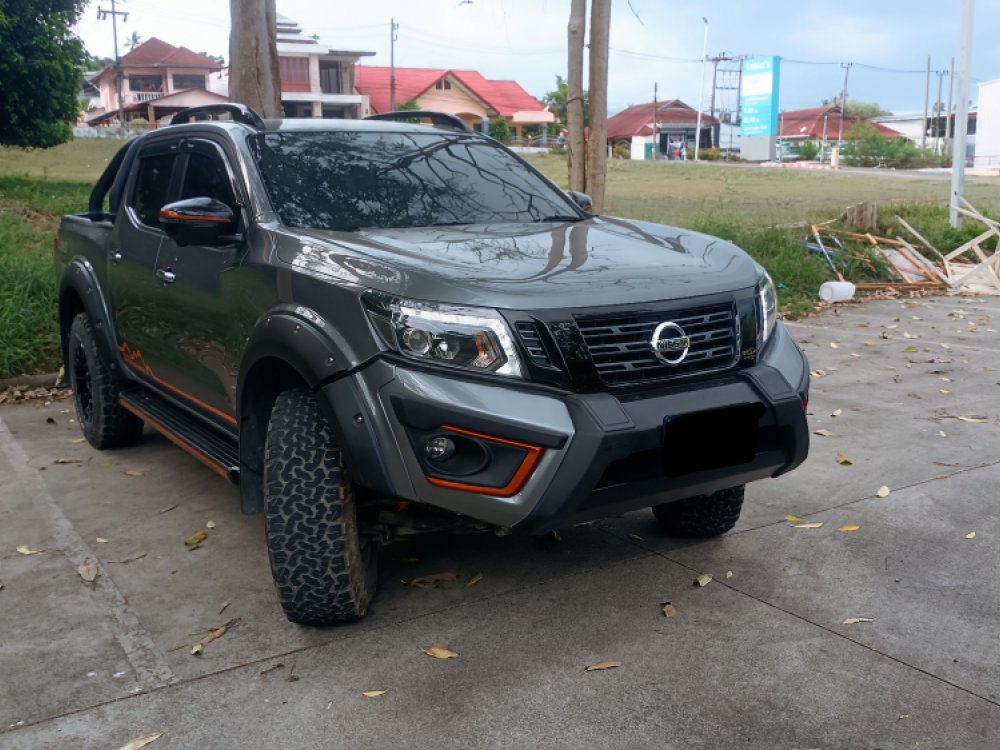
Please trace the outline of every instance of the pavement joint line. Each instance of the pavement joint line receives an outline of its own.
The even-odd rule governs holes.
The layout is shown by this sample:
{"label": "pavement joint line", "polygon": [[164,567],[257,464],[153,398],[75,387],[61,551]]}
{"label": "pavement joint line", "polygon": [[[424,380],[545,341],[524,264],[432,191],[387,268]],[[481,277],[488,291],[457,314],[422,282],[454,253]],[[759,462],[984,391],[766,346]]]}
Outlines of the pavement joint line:
{"label": "pavement joint line", "polygon": [[[742,590],[731,584],[718,579],[713,579],[718,583],[737,594],[748,598],[822,630],[841,639],[892,661],[904,667],[917,672],[994,706],[1000,709],[1000,700],[995,700],[949,680],[921,667],[911,664],[904,660],[848,636],[824,624],[811,619],[804,615],[797,613]],[[653,552],[658,556],[683,567],[694,573],[703,572],[698,569],[670,557],[664,552]]]}
{"label": "pavement joint line", "polygon": [[[979,352],[985,352],[998,353],[1000,349],[996,349],[964,343],[957,343],[949,344],[948,350],[941,347],[941,342],[918,337],[912,339],[898,338],[899,343],[906,342],[910,346],[917,346],[921,344],[941,348],[942,353],[958,349],[967,349]],[[793,326],[811,331],[829,332],[834,333],[836,338],[871,339],[872,336],[850,329],[845,329],[823,326],[811,325],[794,321],[782,321],[788,326]],[[880,339],[887,342],[896,340],[896,336],[889,339]],[[868,330],[881,330],[872,328]]]}
{"label": "pavement joint line", "polygon": [[[952,472],[938,475],[892,488],[893,493],[909,489],[933,482],[950,479],[955,476],[969,472],[1000,465],[1000,458],[996,461],[959,468]],[[867,501],[885,501],[873,494],[863,497],[849,500],[808,513],[807,517],[817,516],[824,513],[858,504]],[[781,520],[731,532],[733,536],[751,531],[778,526],[788,523],[783,519]]]}
{"label": "pavement joint line", "polygon": [[[168,683],[160,684],[138,692],[71,709],[60,713],[28,721],[16,727],[0,727],[0,735],[17,732],[104,707],[150,695],[172,688],[179,688],[208,679],[240,670],[259,666],[268,662],[299,655],[337,643],[341,643],[420,620],[455,609],[475,605],[518,592],[524,588],[500,591],[472,601],[459,602],[409,617],[405,617],[356,633],[349,633],[322,643],[306,645],[283,652],[264,656],[244,663],[197,675],[188,679],[174,679]],[[608,565],[571,570],[562,575],[557,575],[532,582],[531,586],[536,587],[557,581],[589,574],[597,570],[606,570],[639,560],[657,556],[656,552],[634,544],[634,540],[629,540],[633,551],[640,552]],[[3,450],[5,425],[0,419],[0,450]],[[620,537],[600,527],[590,527],[618,538]]]}
{"label": "pavement joint line", "polygon": [[168,665],[165,656],[129,607],[127,599],[116,586],[98,555],[91,550],[59,507],[37,470],[30,467],[30,460],[4,421],[0,417],[0,449],[10,464],[16,480],[33,496],[35,505],[47,515],[49,529],[53,535],[56,546],[62,550],[74,573],[78,567],[90,561],[97,565],[99,574],[92,584],[87,584],[92,599],[100,610],[110,615],[112,633],[135,672],[138,684],[148,687],[158,687],[172,683],[178,680]]}

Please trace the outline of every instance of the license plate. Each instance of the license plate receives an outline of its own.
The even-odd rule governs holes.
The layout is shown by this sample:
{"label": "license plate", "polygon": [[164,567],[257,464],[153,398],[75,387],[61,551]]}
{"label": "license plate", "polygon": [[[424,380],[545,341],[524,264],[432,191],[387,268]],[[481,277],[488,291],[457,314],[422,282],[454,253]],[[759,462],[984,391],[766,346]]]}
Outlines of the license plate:
{"label": "license plate", "polygon": [[765,408],[761,403],[746,404],[670,417],[665,420],[664,466],[667,476],[678,476],[700,471],[750,463],[756,457],[759,419]]}

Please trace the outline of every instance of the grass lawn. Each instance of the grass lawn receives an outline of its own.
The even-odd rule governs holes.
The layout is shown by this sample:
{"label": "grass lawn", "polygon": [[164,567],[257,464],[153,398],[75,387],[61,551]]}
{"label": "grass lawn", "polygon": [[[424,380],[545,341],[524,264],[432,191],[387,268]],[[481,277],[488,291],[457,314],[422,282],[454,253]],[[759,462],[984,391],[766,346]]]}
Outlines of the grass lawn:
{"label": "grass lawn", "polygon": [[[893,214],[901,213],[941,248],[953,248],[978,229],[969,223],[960,233],[948,228],[945,208],[951,181],[919,174],[873,170],[836,172],[775,169],[714,163],[613,161],[609,162],[607,214],[682,226],[723,237],[743,247],[769,271],[779,288],[780,305],[787,315],[801,315],[813,307],[819,285],[831,275],[819,259],[801,249],[803,230],[774,226],[834,219],[849,205],[864,200],[877,200],[885,232],[892,232]],[[0,377],[53,370],[59,367],[56,326],[56,283],[52,261],[52,241],[61,214],[85,211],[89,190],[123,142],[109,139],[80,139],[51,149],[24,151],[0,147]],[[1000,212],[1000,180],[969,177],[966,194],[977,207],[994,215]],[[565,157],[533,155],[529,160],[563,188],[567,183]]]}

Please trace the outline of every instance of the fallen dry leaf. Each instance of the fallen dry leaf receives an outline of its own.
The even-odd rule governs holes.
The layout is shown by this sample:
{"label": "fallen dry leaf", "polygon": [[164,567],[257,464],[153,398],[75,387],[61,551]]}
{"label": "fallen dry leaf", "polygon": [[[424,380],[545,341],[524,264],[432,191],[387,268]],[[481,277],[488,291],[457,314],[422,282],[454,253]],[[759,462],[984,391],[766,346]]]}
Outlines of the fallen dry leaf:
{"label": "fallen dry leaf", "polygon": [[179,504],[172,504],[174,505],[167,506],[159,510],[158,513],[161,514],[168,512],[178,507]]}
{"label": "fallen dry leaf", "polygon": [[216,613],[220,615],[230,606],[231,602],[229,601],[225,601],[222,605],[218,613]]}
{"label": "fallen dry leaf", "polygon": [[796,524],[792,528],[812,529],[821,528],[824,524],[821,522],[813,522],[809,523]]}
{"label": "fallen dry leaf", "polygon": [[963,537],[966,539],[974,539],[976,536],[976,532],[972,531],[974,532],[970,532]]}
{"label": "fallen dry leaf", "polygon": [[836,458],[837,463],[841,465],[852,465],[853,461],[845,454],[842,452],[838,452]]}
{"label": "fallen dry leaf", "polygon": [[621,667],[623,662],[611,660],[606,660],[587,666],[584,670],[585,672],[600,671]]}
{"label": "fallen dry leaf", "polygon": [[987,418],[978,416],[958,416],[957,419],[964,422],[969,423],[983,423],[988,421]]}
{"label": "fallen dry leaf", "polygon": [[837,417],[841,416],[843,412],[841,408],[838,408],[832,412],[830,416],[833,417]]}
{"label": "fallen dry leaf", "polygon": [[144,472],[139,470],[126,470],[124,473],[125,475],[133,477],[139,477],[144,475]]}
{"label": "fallen dry leaf", "polygon": [[879,497],[882,498],[886,497],[890,494],[891,490],[888,486],[883,485],[879,488],[875,494]]}
{"label": "fallen dry leaf", "polygon": [[944,376],[940,376],[938,379],[943,382],[952,382],[952,379],[948,377]]}
{"label": "fallen dry leaf", "polygon": [[91,583],[95,581],[98,574],[98,567],[96,561],[89,560],[78,566],[77,570],[81,578],[86,582]]}
{"label": "fallen dry leaf", "polygon": [[216,524],[217,523],[212,520],[210,520],[206,522],[206,528],[208,529],[212,529],[216,528]]}
{"label": "fallen dry leaf", "polygon": [[629,533],[628,538],[634,541],[641,542],[645,541],[643,537],[639,535],[634,533]]}
{"label": "fallen dry leaf", "polygon": [[941,429],[938,433],[939,436],[942,437],[947,437],[947,433],[946,433],[942,430]]}
{"label": "fallen dry leaf", "polygon": [[208,538],[208,533],[205,531],[199,531],[184,541],[185,546],[194,546],[200,544]]}
{"label": "fallen dry leaf", "polygon": [[103,544],[108,543],[108,539],[101,537],[96,537],[95,540],[96,543]]}
{"label": "fallen dry leaf", "polygon": [[197,643],[203,647],[206,646],[215,640],[225,635],[228,631],[242,623],[241,618],[233,618],[221,626],[209,629],[205,636],[201,638]]}
{"label": "fallen dry leaf", "polygon": [[123,745],[119,750],[137,750],[148,745],[163,736],[164,732],[160,731],[159,732],[155,732],[136,738]]}
{"label": "fallen dry leaf", "polygon": [[790,523],[797,523],[801,521],[802,520],[798,517],[793,515],[787,515],[784,520],[785,520]]}
{"label": "fallen dry leaf", "polygon": [[844,620],[842,624],[846,625],[862,623],[874,622],[874,618],[860,617],[852,617]]}
{"label": "fallen dry leaf", "polygon": [[450,650],[446,644],[438,643],[434,643],[429,648],[421,649],[423,653],[434,658],[444,660],[457,657],[459,653]]}
{"label": "fallen dry leaf", "polygon": [[74,444],[79,444],[85,442],[86,438],[75,438],[70,441],[70,442]]}
{"label": "fallen dry leaf", "polygon": [[835,342],[830,342],[830,348],[837,349],[839,348],[839,344]]}
{"label": "fallen dry leaf", "polygon": [[190,653],[195,656],[199,656],[203,654],[204,650],[204,646],[199,642],[192,646]]}
{"label": "fallen dry leaf", "polygon": [[35,550],[31,549],[28,545],[18,545],[16,548],[17,553],[24,555],[35,555],[42,554],[46,550]]}
{"label": "fallen dry leaf", "polygon": [[374,698],[379,697],[387,693],[389,690],[372,690],[368,691],[363,691],[362,695],[367,698]]}
{"label": "fallen dry leaf", "polygon": [[82,459],[76,458],[58,458],[53,461],[54,464],[77,464],[82,462]]}
{"label": "fallen dry leaf", "polygon": [[860,525],[855,525],[846,525],[839,528],[838,531],[843,532],[852,532],[856,531],[860,529]]}
{"label": "fallen dry leaf", "polygon": [[676,608],[668,601],[661,604],[663,615],[668,618],[673,618],[677,615]]}
{"label": "fallen dry leaf", "polygon": [[423,588],[439,587],[442,583],[449,583],[457,580],[457,575],[452,572],[442,572],[412,579],[408,585]]}
{"label": "fallen dry leaf", "polygon": [[475,585],[483,579],[483,575],[481,572],[476,574],[467,581],[464,588],[469,588]]}
{"label": "fallen dry leaf", "polygon": [[903,351],[907,353],[914,353],[919,352],[919,348],[915,346],[907,346]]}
{"label": "fallen dry leaf", "polygon": [[832,436],[834,434],[830,431],[822,428],[814,431],[814,434],[821,436],[828,437]]}
{"label": "fallen dry leaf", "polygon": [[733,577],[733,573],[730,569],[729,571],[726,571],[725,577],[728,579]]}
{"label": "fallen dry leaf", "polygon": [[713,575],[706,573],[698,576],[693,580],[693,584],[700,587],[706,587],[713,579]]}

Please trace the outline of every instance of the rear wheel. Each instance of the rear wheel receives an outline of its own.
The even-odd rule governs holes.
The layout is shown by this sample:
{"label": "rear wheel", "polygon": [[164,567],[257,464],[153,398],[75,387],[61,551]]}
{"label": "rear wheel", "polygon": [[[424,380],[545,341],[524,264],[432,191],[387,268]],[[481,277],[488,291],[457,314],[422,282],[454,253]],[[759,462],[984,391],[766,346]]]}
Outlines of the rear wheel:
{"label": "rear wheel", "polygon": [[375,592],[377,569],[377,541],[359,534],[355,489],[343,464],[343,455],[313,393],[304,387],[282,391],[273,407],[266,438],[264,474],[265,522],[269,556],[279,601],[288,619],[299,624],[318,625],[351,621],[363,617]]}
{"label": "rear wheel", "polygon": [[744,496],[745,485],[739,485],[710,494],[697,496],[651,508],[665,533],[671,536],[693,538],[704,538],[718,536],[732,529],[740,517]]}
{"label": "rear wheel", "polygon": [[68,372],[68,382],[73,391],[77,418],[85,437],[92,446],[99,449],[115,448],[133,445],[139,441],[143,427],[143,421],[120,405],[120,383],[113,375],[101,356],[93,333],[92,324],[85,313],[80,313],[73,320],[68,339],[66,368]]}

